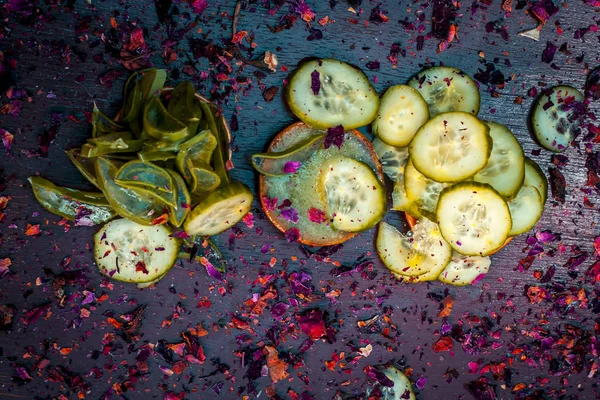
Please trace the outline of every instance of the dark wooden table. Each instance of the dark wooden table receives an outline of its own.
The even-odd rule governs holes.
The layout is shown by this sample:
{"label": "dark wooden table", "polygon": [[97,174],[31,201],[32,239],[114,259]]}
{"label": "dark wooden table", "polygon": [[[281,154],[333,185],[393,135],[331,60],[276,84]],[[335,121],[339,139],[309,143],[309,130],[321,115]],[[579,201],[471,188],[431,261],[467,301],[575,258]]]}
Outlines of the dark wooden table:
{"label": "dark wooden table", "polygon": [[[437,283],[409,285],[395,283],[373,252],[373,230],[357,236],[327,260],[307,256],[298,244],[290,244],[263,218],[256,200],[254,228],[241,223],[235,233],[225,232],[216,238],[229,262],[225,282],[210,278],[200,264],[179,263],[155,288],[143,290],[103,279],[95,269],[90,246],[94,228],[64,226],[36,203],[25,178],[38,173],[60,185],[88,188],[63,151],[82,143],[90,132],[85,115],[95,102],[110,115],[120,107],[121,91],[130,69],[146,62],[168,69],[172,82],[193,78],[200,93],[218,100],[228,120],[236,120],[232,175],[255,189],[257,178],[248,161],[251,154],[265,149],[271,137],[295,119],[285,108],[281,94],[288,73],[303,57],[335,57],[361,66],[380,92],[392,84],[402,83],[429,63],[453,65],[472,75],[485,70],[505,79],[504,85],[481,84],[481,117],[506,124],[518,137],[527,154],[548,170],[552,155],[536,146],[526,126],[534,89],[563,82],[582,89],[589,68],[596,67],[600,53],[596,28],[600,9],[579,0],[562,4],[542,29],[540,42],[516,34],[537,26],[526,2],[514,1],[512,13],[502,10],[500,0],[464,1],[457,14],[458,37],[445,52],[435,52],[440,40],[430,36],[431,2],[377,1],[348,2],[344,1],[308,1],[317,16],[308,26],[287,2],[279,9],[275,0],[258,0],[242,7],[237,31],[248,30],[257,48],[249,55],[247,38],[242,39],[242,55],[258,58],[267,49],[279,58],[278,72],[271,74],[227,56],[235,1],[208,0],[209,6],[200,16],[186,2],[160,2],[159,12],[152,1],[111,0],[69,1],[2,1],[0,7],[0,48],[8,75],[2,75],[2,90],[25,89],[21,111],[13,90],[1,95],[0,127],[15,136],[10,151],[0,148],[0,196],[11,196],[0,223],[0,259],[11,259],[10,273],[0,279],[0,304],[15,314],[0,336],[0,398],[120,399],[173,398],[264,398],[275,393],[281,398],[328,399],[341,394],[361,396],[368,383],[363,367],[392,361],[411,374],[420,399],[472,398],[479,389],[480,398],[531,398],[598,398],[598,286],[584,273],[596,260],[593,243],[597,234],[599,192],[587,186],[586,151],[583,145],[567,149],[568,162],[561,169],[568,185],[565,204],[550,199],[536,231],[549,230],[561,236],[542,246],[544,252],[530,259],[530,268],[518,268],[529,250],[524,234],[495,256],[489,274],[477,285],[458,289]],[[182,343],[181,333],[198,326],[207,330],[198,340],[207,358],[203,364],[181,363],[178,354],[170,361],[163,342]],[[320,308],[336,339],[316,340],[308,351],[300,352],[308,337],[299,327],[295,313]],[[274,384],[269,376],[261,376],[265,345],[277,348],[290,376]],[[294,294],[289,275],[300,270],[311,276],[312,295],[303,300]],[[133,340],[123,333],[126,315],[145,304],[145,316]],[[147,44],[128,54],[120,53],[138,26]],[[270,307],[289,298],[297,300],[280,322],[271,316]],[[253,296],[265,296],[270,288],[278,299],[268,299],[263,313],[249,314]],[[349,267],[367,259],[364,270],[336,277],[334,262]],[[540,60],[548,41],[564,47],[549,64]],[[45,157],[37,142],[55,134]],[[400,49],[396,66],[388,58],[393,43]],[[298,20],[276,34],[269,29],[292,21],[291,14]],[[211,54],[217,45],[231,70]],[[274,86],[281,90],[268,102],[263,92]],[[373,346],[369,357],[357,357],[357,348]],[[65,296],[61,301],[56,290],[66,276]],[[27,226],[39,224],[40,234],[27,236]],[[389,218],[405,229],[403,219],[390,213]],[[375,317],[377,321],[365,328],[357,323]],[[324,27],[316,21],[328,16],[331,22]],[[449,351],[434,352],[444,344],[453,346]],[[453,301],[451,312],[439,310]]]}

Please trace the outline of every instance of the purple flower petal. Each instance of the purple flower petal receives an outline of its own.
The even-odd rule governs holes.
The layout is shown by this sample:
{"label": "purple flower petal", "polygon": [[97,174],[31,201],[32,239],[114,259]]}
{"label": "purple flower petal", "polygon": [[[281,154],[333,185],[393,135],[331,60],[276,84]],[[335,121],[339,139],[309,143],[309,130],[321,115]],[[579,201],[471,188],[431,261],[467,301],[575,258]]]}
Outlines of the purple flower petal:
{"label": "purple flower petal", "polygon": [[536,232],[536,239],[542,243],[546,243],[551,242],[555,240],[555,235],[551,231],[547,230],[539,232]]}
{"label": "purple flower petal", "polygon": [[285,163],[283,170],[284,173],[289,174],[293,174],[299,169],[302,164],[302,162],[298,161],[289,161]]}
{"label": "purple flower petal", "polygon": [[420,390],[424,388],[427,382],[427,378],[424,376],[420,376],[415,383],[415,386]]}
{"label": "purple flower petal", "polygon": [[314,70],[311,74],[311,88],[312,90],[314,95],[316,96],[319,94],[321,86],[320,79],[320,73],[316,70]]}
{"label": "purple flower petal", "polygon": [[281,211],[280,216],[281,217],[293,223],[297,223],[299,222],[299,218],[298,213],[295,208],[291,207],[290,207]]}
{"label": "purple flower petal", "polygon": [[271,307],[271,314],[275,319],[279,319],[286,313],[290,306],[286,303],[280,302]]}
{"label": "purple flower petal", "polygon": [[204,257],[201,257],[200,261],[203,266],[205,266],[206,270],[209,275],[215,279],[219,280],[223,280],[222,273],[217,270],[209,260]]}
{"label": "purple flower petal", "polygon": [[300,234],[299,229],[295,227],[288,229],[285,233],[285,237],[288,242],[291,243],[298,241]]}
{"label": "purple flower petal", "polygon": [[324,149],[328,149],[332,144],[339,148],[341,148],[344,140],[345,134],[343,126],[340,125],[335,127],[328,129],[324,141]]}
{"label": "purple flower petal", "polygon": [[542,61],[546,63],[551,63],[557,50],[558,50],[558,47],[552,43],[553,42],[548,41],[545,49],[542,54]]}

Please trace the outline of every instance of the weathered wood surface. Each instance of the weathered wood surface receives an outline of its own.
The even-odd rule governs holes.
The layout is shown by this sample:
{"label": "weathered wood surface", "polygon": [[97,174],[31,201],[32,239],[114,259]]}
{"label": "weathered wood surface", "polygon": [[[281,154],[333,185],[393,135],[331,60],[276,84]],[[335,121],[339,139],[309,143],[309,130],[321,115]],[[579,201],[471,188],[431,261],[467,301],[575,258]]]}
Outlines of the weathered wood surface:
{"label": "weathered wood surface", "polygon": [[[250,321],[255,334],[224,327],[261,286],[253,283],[260,271],[277,274],[283,270],[282,261],[287,260],[287,271],[304,269],[310,273],[319,298],[310,305],[328,310],[332,319],[342,320],[334,345],[319,341],[305,355],[305,366],[289,370],[290,379],[274,385],[279,396],[287,398],[288,387],[300,393],[308,389],[316,399],[331,399],[337,389],[350,394],[365,386],[364,366],[400,359],[413,370],[413,379],[428,377],[419,398],[472,398],[464,385],[480,377],[469,372],[468,361],[484,364],[504,361],[516,345],[540,346],[528,334],[545,319],[549,330],[568,321],[593,333],[595,314],[578,304],[560,313],[549,300],[532,305],[525,295],[526,285],[539,285],[532,272],[558,266],[553,281],[571,285],[582,280],[570,280],[563,265],[572,254],[570,250],[537,260],[528,272],[515,271],[523,254],[525,236],[519,237],[493,258],[493,267],[480,285],[456,289],[436,283],[410,286],[394,283],[374,254],[372,230],[349,241],[333,260],[352,265],[363,254],[374,261],[377,277],[372,281],[357,275],[338,278],[329,276],[334,265],[305,258],[296,244],[287,244],[280,233],[256,212],[256,228],[241,227],[247,235],[236,240],[232,248],[227,247],[229,231],[217,238],[229,260],[228,279],[231,291],[221,296],[217,289],[226,285],[207,276],[201,265],[176,266],[154,289],[143,290],[117,283],[105,288],[94,267],[90,246],[94,228],[72,228],[69,232],[57,225],[58,219],[37,206],[25,178],[37,173],[63,186],[86,187],[83,179],[69,162],[63,150],[81,144],[90,132],[85,122],[75,123],[65,118],[71,114],[82,120],[94,101],[109,113],[117,110],[128,71],[109,57],[99,64],[92,56],[103,52],[103,44],[91,50],[89,43],[108,27],[112,16],[120,23],[135,22],[145,29],[145,38],[155,54],[150,58],[155,66],[164,67],[161,43],[166,33],[151,1],[93,1],[93,8],[84,1],[73,2],[75,7],[40,5],[55,19],[41,22],[38,28],[22,25],[9,15],[0,23],[8,28],[0,41],[0,49],[16,60],[15,83],[32,94],[32,102],[25,102],[19,117],[0,115],[0,127],[14,134],[14,143],[8,155],[0,148],[0,165],[9,181],[3,194],[11,197],[4,221],[0,222],[0,258],[12,258],[11,274],[0,281],[0,304],[14,304],[17,312],[11,332],[0,332],[0,398],[77,397],[63,384],[48,382],[46,371],[29,371],[34,380],[21,386],[12,381],[16,364],[30,366],[33,361],[24,357],[28,345],[41,354],[44,339],[60,347],[74,347],[65,357],[56,350],[47,351],[52,365],[63,365],[83,377],[91,386],[90,400],[100,398],[114,383],[126,381],[140,342],[130,348],[118,338],[110,355],[90,358],[93,351],[102,351],[101,339],[114,330],[104,314],[110,311],[117,317],[143,303],[149,307],[142,328],[142,342],[156,343],[158,339],[180,340],[179,332],[202,322],[210,333],[200,339],[208,359],[204,365],[192,365],[181,375],[163,379],[160,356],[148,359],[149,372],[121,397],[129,399],[164,398],[163,384],[172,391],[198,390],[187,398],[242,398],[246,369],[233,352],[247,345],[236,343],[236,336],[246,333],[256,344],[274,322],[269,312]],[[588,67],[596,66],[600,54],[597,33],[588,33],[583,39],[573,40],[574,30],[596,24],[597,10],[581,1],[571,2],[544,26],[539,43],[516,34],[535,25],[535,19],[516,9],[508,18],[495,0],[472,15],[470,2],[463,2],[458,39],[447,51],[436,54],[437,40],[426,40],[423,51],[416,51],[416,31],[408,32],[396,22],[406,19],[415,23],[420,4],[395,1],[380,2],[390,19],[389,23],[364,25],[375,2],[363,1],[364,15],[350,13],[347,2],[309,1],[319,19],[327,15],[335,21],[324,28],[312,22],[324,35],[322,40],[308,41],[306,24],[299,20],[293,28],[273,35],[266,26],[276,24],[289,6],[270,16],[260,3],[243,8],[238,28],[254,33],[259,53],[267,49],[276,53],[281,66],[292,68],[306,56],[333,57],[362,66],[380,92],[391,84],[402,83],[428,62],[451,64],[472,75],[487,62],[495,62],[509,82],[495,99],[482,87],[481,117],[507,124],[518,137],[527,153],[546,169],[550,163],[550,153],[531,154],[537,147],[527,131],[527,116],[533,100],[526,91],[542,82],[548,85],[566,83],[582,88]],[[294,120],[284,106],[281,95],[286,72],[279,71],[263,79],[263,84],[281,88],[274,101],[266,103],[254,77],[253,89],[232,94],[222,106],[228,120],[237,109],[240,129],[235,133],[232,175],[255,189],[257,180],[249,161],[251,154],[265,149],[271,137]],[[594,191],[587,195],[580,190],[586,182],[585,151],[572,148],[567,151],[570,160],[563,170],[569,190],[565,205],[550,200],[538,227],[560,233],[565,246],[577,245],[592,254],[599,216],[596,208],[582,207],[584,194],[595,204],[600,200]],[[433,353],[431,345],[438,339],[443,318],[437,318],[439,301],[431,299],[430,293],[455,297],[449,323],[466,322],[465,315],[488,316],[499,339],[487,339],[503,345],[469,356],[456,341],[452,352]],[[108,292],[110,300],[90,307],[91,313],[77,329],[71,325],[82,299],[76,296],[59,309],[43,267],[60,273],[63,258],[72,257],[69,268],[84,267],[97,297]],[[549,361],[541,356],[533,367],[513,356],[511,385],[523,382],[532,390],[563,390],[566,395],[587,399],[596,397],[596,376],[588,378],[589,369],[563,379],[548,375]],[[180,60],[169,65],[171,72],[186,62],[187,37],[204,37],[216,41],[229,36],[234,2],[209,0],[210,6],[184,39],[175,45]],[[391,308],[390,319],[402,333],[396,341],[357,331],[356,322],[382,313],[374,298],[388,293],[382,304]],[[323,362],[332,359],[332,352],[353,354],[347,344],[363,345],[371,341],[374,351],[355,365],[346,363],[352,374],[327,370]],[[46,158],[27,156],[27,151],[37,149],[37,135],[50,124],[52,111],[63,113],[63,122]],[[561,70],[554,70],[539,59],[548,39],[559,45],[568,41],[572,56],[557,52],[554,62]],[[51,300],[51,313],[27,327],[21,320],[26,310]],[[386,58],[394,41],[409,52],[394,69]],[[96,76],[113,68],[123,72],[110,89],[99,84]],[[487,374],[500,399],[513,398],[512,386]],[[306,336],[301,333],[278,344],[279,352],[295,352]],[[487,21],[503,20],[510,40],[484,30]],[[211,359],[227,364],[234,379],[227,380],[222,373],[200,379],[214,370]],[[73,53],[69,65],[59,51],[71,45],[89,55],[84,62]],[[75,34],[77,19],[91,16],[90,31]],[[26,223],[41,224],[42,236],[25,236]],[[262,399],[271,381],[266,376],[255,383]],[[460,376],[448,384],[442,374],[454,367]],[[321,289],[342,291],[334,302],[327,299]],[[203,295],[213,303],[209,309],[195,307]],[[104,371],[102,378],[87,377],[95,365]],[[245,67],[235,75],[253,78],[253,67]],[[380,60],[381,70],[368,71],[366,62]],[[224,381],[223,392],[218,397],[210,387]],[[268,241],[275,251],[263,255],[259,250]],[[590,302],[598,295],[589,284],[585,289]],[[199,82],[199,92],[208,95],[212,86]],[[164,319],[178,313],[171,326],[161,327]],[[593,255],[578,269],[581,275],[592,262]],[[424,7],[427,22],[424,34],[429,31],[429,9]],[[207,70],[207,61],[200,61],[198,71]],[[308,385],[297,377],[300,373],[310,378]],[[513,103],[517,96],[525,97],[521,106]],[[558,35],[555,21],[559,21],[564,34]],[[188,5],[180,5],[181,12],[190,12]],[[268,264],[272,256],[278,259],[273,267]],[[574,60],[584,52],[584,63]],[[353,26],[347,18],[360,20]],[[549,378],[545,384],[536,377]],[[83,83],[75,80],[85,74]]]}

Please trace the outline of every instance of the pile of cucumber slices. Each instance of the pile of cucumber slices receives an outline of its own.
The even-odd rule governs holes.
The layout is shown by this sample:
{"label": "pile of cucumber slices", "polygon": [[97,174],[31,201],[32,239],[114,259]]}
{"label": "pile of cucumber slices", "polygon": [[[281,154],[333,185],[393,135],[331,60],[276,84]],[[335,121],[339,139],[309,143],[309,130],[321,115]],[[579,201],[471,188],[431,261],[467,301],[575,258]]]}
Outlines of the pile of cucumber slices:
{"label": "pile of cucumber slices", "polygon": [[253,198],[250,189],[243,184],[232,180],[228,171],[230,133],[224,118],[215,105],[196,93],[192,83],[186,80],[174,88],[164,87],[167,77],[166,70],[148,69],[132,74],[125,85],[123,107],[115,118],[109,118],[95,107],[91,117],[92,135],[83,146],[67,151],[68,156],[79,171],[98,191],[88,192],[57,186],[42,177],[34,176],[29,179],[36,199],[47,210],[73,222],[77,226],[104,225],[94,237],[95,263],[102,274],[119,281],[137,283],[139,287],[147,287],[164,277],[179,257],[191,259],[210,254],[210,236],[223,232],[237,223],[249,212]]}
{"label": "pile of cucumber slices", "polygon": [[[406,85],[391,86],[380,99],[362,70],[337,60],[323,59],[305,62],[292,74],[286,89],[286,99],[291,110],[302,122],[287,128],[274,139],[266,153],[254,154],[252,161],[260,176],[261,201],[267,217],[283,232],[297,229],[299,242],[314,245],[330,245],[343,242],[356,233],[380,224],[375,247],[384,264],[397,278],[405,282],[420,282],[438,279],[449,284],[467,285],[488,271],[490,264],[489,256],[504,246],[513,236],[529,231],[542,215],[547,195],[547,180],[539,166],[525,155],[519,142],[506,126],[478,118],[480,96],[476,82],[459,69],[443,66],[428,68],[415,75]],[[548,101],[539,100],[533,114],[534,132],[542,145],[555,151],[562,150],[573,138],[577,123],[571,116],[571,102],[580,100],[574,88],[558,87],[544,93]],[[412,230],[405,235],[389,224],[381,221],[389,206],[382,171],[392,183],[391,208],[405,213]],[[363,134],[353,129],[370,124],[375,138],[372,143],[365,142]],[[288,209],[293,209],[294,219],[289,218]],[[340,129],[346,133],[338,143]],[[323,219],[314,219],[316,209]]]}
{"label": "pile of cucumber slices", "polygon": [[520,143],[505,125],[478,119],[480,97],[476,83],[465,73],[455,68],[441,66],[426,69],[410,79],[407,85],[392,86],[382,97],[378,115],[373,123],[374,147],[383,166],[383,170],[393,183],[392,209],[405,212],[412,228],[411,232],[404,234],[385,222],[381,222],[376,243],[377,250],[383,262],[396,278],[406,282],[420,282],[438,279],[449,284],[468,285],[487,272],[491,264],[489,256],[504,246],[512,237],[529,231],[541,217],[547,196],[547,179],[537,164],[525,156]]}

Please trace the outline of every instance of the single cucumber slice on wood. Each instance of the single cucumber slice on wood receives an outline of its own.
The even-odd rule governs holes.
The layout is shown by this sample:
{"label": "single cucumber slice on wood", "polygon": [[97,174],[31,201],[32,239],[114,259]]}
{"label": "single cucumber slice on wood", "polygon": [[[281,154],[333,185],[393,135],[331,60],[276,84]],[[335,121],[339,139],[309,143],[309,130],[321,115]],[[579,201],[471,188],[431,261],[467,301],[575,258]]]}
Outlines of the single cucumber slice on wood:
{"label": "single cucumber slice on wood", "polygon": [[397,85],[389,88],[382,97],[378,113],[372,124],[373,133],[386,143],[393,146],[402,147],[407,146],[410,142],[419,128],[429,119],[429,112],[427,103],[416,89],[406,85]]}
{"label": "single cucumber slice on wood", "polygon": [[475,81],[459,69],[443,66],[429,68],[420,72],[409,81],[408,85],[418,90],[429,106],[429,113],[431,118],[440,113],[452,111],[461,111],[477,115],[479,110],[480,98],[479,90]]}
{"label": "single cucumber slice on wood", "polygon": [[376,249],[385,266],[393,273],[407,277],[413,277],[427,275],[430,280],[435,280],[451,259],[452,250],[450,246],[443,238],[437,225],[427,219],[421,219],[408,234],[404,235],[392,226],[384,222],[380,223],[376,243]]}
{"label": "single cucumber slice on wood", "polygon": [[470,284],[480,276],[487,273],[491,264],[491,259],[487,256],[483,257],[475,256],[465,256],[455,252],[453,252],[451,261],[444,269],[437,279],[445,283],[457,286],[464,286]]}
{"label": "single cucumber slice on wood", "polygon": [[511,198],[515,196],[523,183],[525,172],[524,152],[519,142],[506,126],[494,122],[484,121],[484,123],[490,127],[490,133],[493,143],[493,147],[488,162],[484,168],[474,176],[473,180],[477,182],[489,184],[505,198]]}
{"label": "single cucumber slice on wood", "polygon": [[542,206],[544,205],[547,199],[548,195],[548,182],[546,177],[543,171],[536,162],[526,157],[525,158],[525,173],[523,185],[525,188],[526,186],[535,187],[541,195],[542,202]]}
{"label": "single cucumber slice on wood", "polygon": [[570,143],[581,131],[581,120],[585,115],[585,111],[584,98],[583,94],[571,86],[562,85],[546,90],[539,98],[534,106],[531,119],[533,131],[536,138],[543,147],[551,151],[558,152],[564,151]]}
{"label": "single cucumber slice on wood", "polygon": [[512,227],[509,236],[514,236],[529,231],[537,222],[541,216],[544,208],[541,196],[536,188],[528,186],[523,186],[515,198],[509,201],[508,204],[512,220]]}
{"label": "single cucumber slice on wood", "polygon": [[214,235],[222,232],[232,227],[244,217],[250,210],[253,197],[251,192],[246,186],[239,182],[234,182],[228,185],[220,187],[210,194],[203,200],[189,213],[184,225],[185,232],[190,235]]}
{"label": "single cucumber slice on wood", "polygon": [[379,98],[376,91],[369,81],[367,76],[359,69],[343,62],[331,59],[322,59],[303,63],[293,74],[286,88],[286,98],[291,111],[301,120],[312,127],[318,129],[325,129],[341,125],[347,130],[370,124],[376,116],[379,105]]}
{"label": "single cucumber slice on wood", "polygon": [[448,112],[436,116],[421,127],[410,144],[409,151],[414,165],[417,170],[428,178],[440,182],[456,182],[470,178],[485,167],[488,161],[493,144],[489,134],[489,127],[471,114],[463,112]]}
{"label": "single cucumber slice on wood", "polygon": [[509,235],[512,225],[510,213],[507,203],[490,185],[471,182],[462,182],[449,187],[442,191],[439,198],[436,215],[442,235],[454,250],[463,255],[480,256],[488,255],[503,245]]}
{"label": "single cucumber slice on wood", "polygon": [[127,219],[118,219],[105,224],[101,230],[94,236],[94,251],[97,267],[101,273],[113,279],[126,282],[139,283],[151,282],[164,275],[176,262],[181,244],[179,239],[170,236],[172,232],[167,225],[146,226]]}
{"label": "single cucumber slice on wood", "polygon": [[327,161],[323,164],[320,182],[326,198],[327,212],[335,229],[348,232],[354,232],[363,231],[371,228],[383,218],[387,207],[385,189],[373,171],[367,164],[348,157],[338,156]]}

